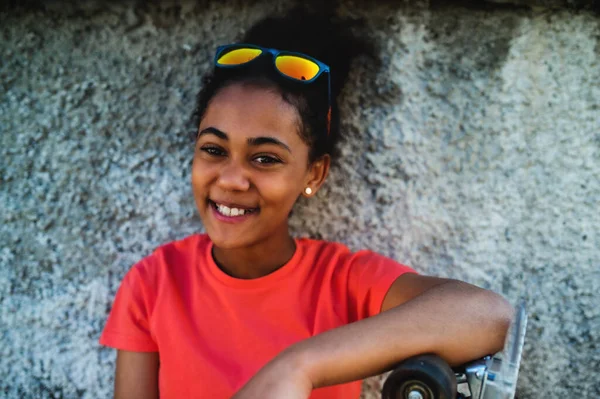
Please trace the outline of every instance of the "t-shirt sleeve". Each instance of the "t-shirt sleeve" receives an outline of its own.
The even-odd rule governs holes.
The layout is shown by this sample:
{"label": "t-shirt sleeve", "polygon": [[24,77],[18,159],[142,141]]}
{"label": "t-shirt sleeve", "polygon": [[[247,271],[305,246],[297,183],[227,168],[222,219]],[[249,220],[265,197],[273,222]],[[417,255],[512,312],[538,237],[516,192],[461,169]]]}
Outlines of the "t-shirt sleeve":
{"label": "t-shirt sleeve", "polygon": [[117,293],[110,313],[104,329],[99,340],[100,344],[122,350],[141,352],[158,352],[158,347],[152,336],[150,325],[150,318],[155,300],[151,282],[148,278],[147,267],[147,261],[143,260],[130,269],[123,279]]}
{"label": "t-shirt sleeve", "polygon": [[349,321],[354,322],[380,313],[382,305],[386,295],[394,281],[400,276],[405,273],[416,273],[416,271],[408,266],[404,265],[384,256],[371,251],[364,250],[353,254],[350,261],[348,280],[348,288],[350,297],[349,310]]}

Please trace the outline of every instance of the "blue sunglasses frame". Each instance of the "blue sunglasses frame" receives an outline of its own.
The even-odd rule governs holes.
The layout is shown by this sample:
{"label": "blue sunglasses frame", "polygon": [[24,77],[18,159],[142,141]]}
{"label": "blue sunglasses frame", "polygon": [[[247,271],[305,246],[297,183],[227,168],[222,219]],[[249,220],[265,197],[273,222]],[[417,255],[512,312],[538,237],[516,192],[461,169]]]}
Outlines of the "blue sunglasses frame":
{"label": "blue sunglasses frame", "polygon": [[[279,50],[278,49],[268,48],[251,44],[237,43],[235,44],[231,44],[219,46],[217,48],[214,59],[214,64],[216,67],[228,69],[234,68],[248,64],[263,56],[267,53],[272,55],[273,66],[281,76],[298,83],[309,84],[315,81],[323,73],[327,73],[328,81],[328,103],[327,126],[327,133],[329,136],[331,119],[331,74],[329,66],[318,60],[305,54],[296,52]],[[319,70],[315,76],[308,80],[303,80],[297,79],[285,74],[278,69],[276,63],[276,58],[281,55],[288,55],[295,56],[306,59],[315,63],[319,68]],[[253,59],[245,63],[229,65],[219,64],[218,59],[227,51],[241,48],[249,48],[261,50],[263,52]]]}

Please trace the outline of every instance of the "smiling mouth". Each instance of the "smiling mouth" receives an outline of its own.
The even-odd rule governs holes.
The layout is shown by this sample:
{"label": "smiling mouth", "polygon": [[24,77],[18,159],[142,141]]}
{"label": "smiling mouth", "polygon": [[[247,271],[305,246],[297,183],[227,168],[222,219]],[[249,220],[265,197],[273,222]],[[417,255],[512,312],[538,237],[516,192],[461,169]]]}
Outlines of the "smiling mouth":
{"label": "smiling mouth", "polygon": [[220,214],[227,217],[232,217],[243,216],[256,213],[259,211],[259,208],[243,208],[229,207],[225,205],[219,204],[211,200],[209,200],[210,205]]}

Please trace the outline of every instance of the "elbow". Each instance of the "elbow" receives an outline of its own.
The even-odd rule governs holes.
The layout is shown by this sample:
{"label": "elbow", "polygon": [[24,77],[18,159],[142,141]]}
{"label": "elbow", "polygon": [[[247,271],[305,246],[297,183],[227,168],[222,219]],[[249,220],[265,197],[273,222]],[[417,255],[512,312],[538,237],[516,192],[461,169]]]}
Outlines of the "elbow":
{"label": "elbow", "polygon": [[457,349],[459,353],[457,357],[460,361],[452,363],[459,364],[488,355],[492,355],[503,350],[507,334],[515,313],[514,307],[501,295],[491,291],[477,288],[475,292],[471,291],[470,298],[471,307],[470,308],[473,312],[471,316],[473,331],[469,336],[471,337],[469,348],[465,349],[464,340]]}
{"label": "elbow", "polygon": [[515,314],[515,309],[503,296],[487,290],[488,300],[488,317],[490,329],[490,339],[489,343],[491,344],[490,353],[495,353],[503,349],[507,333]]}
{"label": "elbow", "polygon": [[[455,290],[458,294],[455,298],[462,299],[453,303],[452,320],[458,324],[455,336],[448,339],[452,342],[445,341],[439,351],[433,351],[444,358],[451,366],[460,365],[466,362],[499,352],[503,349],[508,330],[515,314],[515,309],[503,296],[491,291],[474,286],[464,282],[455,281],[447,284],[444,288]],[[444,331],[443,335],[448,335],[448,331]]]}
{"label": "elbow", "polygon": [[479,331],[479,342],[481,346],[479,350],[488,354],[497,353],[503,349],[507,333],[515,314],[515,308],[500,294],[461,282],[462,287],[467,294],[472,311],[474,311],[473,315],[477,315],[477,319],[473,320]]}

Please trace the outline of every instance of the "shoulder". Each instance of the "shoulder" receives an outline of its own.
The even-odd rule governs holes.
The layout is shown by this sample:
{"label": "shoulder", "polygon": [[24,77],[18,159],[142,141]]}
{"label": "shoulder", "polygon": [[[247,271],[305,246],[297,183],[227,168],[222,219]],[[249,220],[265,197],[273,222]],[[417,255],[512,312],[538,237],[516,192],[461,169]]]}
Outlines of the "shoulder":
{"label": "shoulder", "polygon": [[368,249],[364,249],[353,251],[344,244],[338,242],[303,238],[299,239],[304,247],[305,257],[314,263],[322,265],[327,265],[339,268],[350,268],[360,270],[365,267],[378,268],[376,267],[405,268],[412,270],[407,266],[403,265],[389,257],[383,255]]}
{"label": "shoulder", "polygon": [[186,261],[196,256],[206,249],[210,242],[208,235],[204,234],[193,234],[182,239],[169,242],[158,247],[149,257],[155,259],[155,261],[163,262]]}
{"label": "shoulder", "polygon": [[158,247],[149,255],[145,257],[133,266],[126,277],[133,280],[142,280],[153,285],[158,285],[160,281],[171,274],[183,272],[196,262],[199,257],[204,253],[211,241],[206,234],[193,234],[182,239],[169,242]]}
{"label": "shoulder", "polygon": [[336,242],[307,238],[299,238],[297,242],[301,243],[306,256],[316,259],[325,260],[330,260],[332,256],[341,256],[345,257],[352,253],[344,244]]}
{"label": "shoulder", "polygon": [[381,311],[384,300],[392,285],[402,275],[416,273],[413,269],[396,261],[391,258],[370,250],[363,249],[356,251],[352,251],[344,244],[333,242],[311,240],[305,242],[310,249],[306,252],[315,252],[314,262],[317,276],[336,292],[348,298],[349,308],[349,320],[354,321],[375,315]]}

